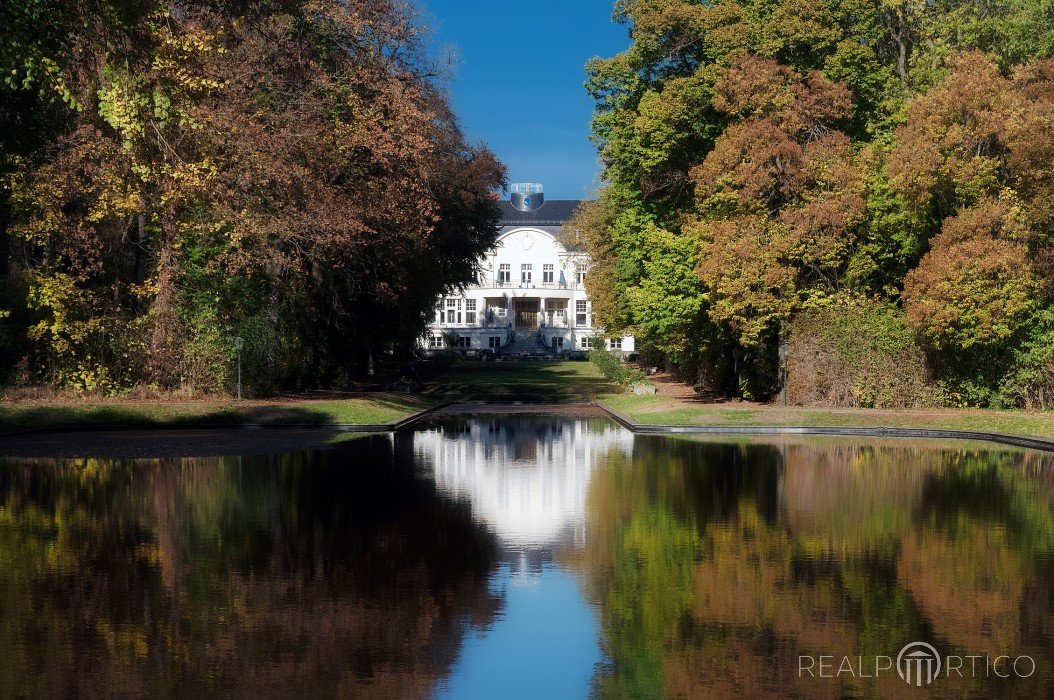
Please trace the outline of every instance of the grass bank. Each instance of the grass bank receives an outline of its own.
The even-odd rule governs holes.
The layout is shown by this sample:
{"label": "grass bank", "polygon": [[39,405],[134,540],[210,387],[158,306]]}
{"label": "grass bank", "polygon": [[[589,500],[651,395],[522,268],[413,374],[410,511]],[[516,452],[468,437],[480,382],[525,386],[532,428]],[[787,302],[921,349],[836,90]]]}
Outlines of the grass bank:
{"label": "grass bank", "polygon": [[957,410],[949,409],[911,410],[833,409],[747,405],[697,404],[687,400],[659,395],[640,396],[622,393],[601,397],[600,403],[641,423],[653,425],[760,426],[869,427],[944,429],[991,432],[1048,438],[1054,437],[1054,413],[1031,413],[1020,411]]}
{"label": "grass bank", "polygon": [[245,423],[268,425],[308,424],[313,425],[353,424],[361,425],[387,423],[435,404],[431,397],[400,394],[373,393],[366,395],[338,399],[312,400],[237,401],[226,399],[192,401],[100,399],[62,399],[6,402],[0,403],[0,431],[28,428],[65,427],[162,427],[178,425],[231,425]]}

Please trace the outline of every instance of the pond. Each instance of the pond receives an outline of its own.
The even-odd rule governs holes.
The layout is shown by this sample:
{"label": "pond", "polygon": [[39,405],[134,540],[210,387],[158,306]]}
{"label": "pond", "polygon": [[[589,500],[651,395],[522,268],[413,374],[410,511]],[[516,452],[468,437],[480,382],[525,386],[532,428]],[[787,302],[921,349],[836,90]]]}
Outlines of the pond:
{"label": "pond", "polygon": [[0,458],[0,696],[187,695],[430,697],[859,697],[904,695],[1050,697],[1054,685],[1054,455],[972,443],[822,438],[758,439],[637,436],[604,419],[517,415],[439,418],[412,431],[348,439],[328,449],[248,456],[103,459]]}

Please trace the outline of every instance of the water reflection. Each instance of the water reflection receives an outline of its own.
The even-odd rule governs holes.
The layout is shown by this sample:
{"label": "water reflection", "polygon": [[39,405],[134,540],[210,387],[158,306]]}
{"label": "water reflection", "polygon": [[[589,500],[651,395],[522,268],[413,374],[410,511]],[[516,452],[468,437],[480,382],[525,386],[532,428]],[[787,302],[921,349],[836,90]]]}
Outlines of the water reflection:
{"label": "water reflection", "polygon": [[0,696],[232,694],[261,696],[339,694],[402,698],[427,695],[451,665],[467,627],[487,625],[502,605],[486,580],[496,565],[496,540],[471,517],[469,507],[442,497],[431,483],[415,477],[411,455],[398,453],[387,437],[364,439],[330,452],[255,459],[174,459],[137,462],[63,461],[5,461],[0,468],[0,659]]}
{"label": "water reflection", "polygon": [[631,454],[634,435],[609,422],[539,417],[510,416],[477,421],[447,420],[414,434],[414,452],[425,473],[453,500],[470,504],[474,517],[497,537],[502,564],[492,578],[492,586],[501,591],[504,608],[489,628],[469,635],[462,654],[439,689],[439,697],[584,697],[591,689],[595,668],[604,660],[597,609],[586,596],[579,576],[559,563],[560,553],[585,547],[588,491],[595,470],[612,454]]}
{"label": "water reflection", "polygon": [[599,682],[604,694],[616,696],[747,697],[901,696],[911,690],[894,672],[872,679],[849,673],[832,679],[798,677],[799,655],[867,656],[895,654],[909,640],[930,641],[946,654],[1030,654],[1038,670],[1028,679],[942,677],[926,690],[939,696],[997,695],[1038,697],[1052,690],[1052,570],[1054,466],[1049,455],[886,442],[856,444],[830,440],[806,444],[737,446],[639,437],[634,446],[633,469],[598,469],[591,488],[587,545],[581,561],[602,607],[610,666]]}
{"label": "water reflection", "polygon": [[[197,694],[423,696],[509,696],[704,697],[1051,696],[1054,686],[1054,456],[958,443],[803,439],[750,444],[634,436],[606,422],[522,417],[474,420],[448,419],[413,433],[358,439],[333,450],[259,458],[136,460],[0,460],[0,695]],[[1031,655],[1037,668],[1028,678],[942,676],[922,691],[909,688],[898,676],[817,678],[798,674],[800,655],[890,656],[914,639],[929,642],[947,655]]]}
{"label": "water reflection", "polygon": [[471,504],[475,516],[496,533],[503,544],[519,551],[524,558],[566,543],[582,543],[584,536],[587,492],[591,476],[598,463],[614,449],[626,455],[632,451],[633,434],[607,421],[570,421],[561,418],[523,417],[510,416],[477,421],[449,420],[414,434],[414,451],[421,463],[430,466],[440,490],[451,497]]}

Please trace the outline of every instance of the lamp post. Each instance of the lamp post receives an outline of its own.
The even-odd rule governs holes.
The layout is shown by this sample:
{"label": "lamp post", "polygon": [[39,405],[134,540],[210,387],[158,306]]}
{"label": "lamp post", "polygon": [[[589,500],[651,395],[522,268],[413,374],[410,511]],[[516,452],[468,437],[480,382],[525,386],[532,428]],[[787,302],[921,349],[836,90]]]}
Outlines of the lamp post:
{"label": "lamp post", "polygon": [[240,337],[235,337],[234,342],[237,353],[237,399],[241,400],[242,396],[241,387],[241,352],[244,346],[244,338]]}
{"label": "lamp post", "polygon": [[782,394],[784,408],[788,405],[788,389],[787,385],[788,375],[788,368],[789,350],[787,340],[785,336],[780,338],[779,355],[779,364],[782,383]]}

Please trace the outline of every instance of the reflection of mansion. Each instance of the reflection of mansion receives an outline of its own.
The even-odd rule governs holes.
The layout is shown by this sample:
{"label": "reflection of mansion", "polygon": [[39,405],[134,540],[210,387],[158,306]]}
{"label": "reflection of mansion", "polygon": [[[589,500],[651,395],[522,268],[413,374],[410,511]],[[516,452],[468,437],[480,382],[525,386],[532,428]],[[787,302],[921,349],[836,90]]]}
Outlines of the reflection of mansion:
{"label": "reflection of mansion", "polygon": [[635,348],[632,336],[608,338],[594,324],[591,305],[583,282],[590,261],[585,252],[564,244],[561,236],[564,223],[569,220],[580,203],[576,200],[545,200],[540,184],[517,184],[511,186],[511,201],[501,201],[502,221],[495,248],[482,259],[477,283],[466,288],[461,293],[441,299],[424,340],[427,348],[436,349],[451,345],[461,349],[488,350],[498,352],[556,353],[588,349],[592,343],[601,343],[610,350],[629,352]]}
{"label": "reflection of mansion", "polygon": [[592,472],[613,448],[632,455],[633,433],[606,421],[600,428],[586,420],[569,421],[562,419],[547,421],[532,417],[521,420],[500,416],[492,420],[481,418],[414,434],[414,452],[434,467],[437,487],[452,498],[469,500],[475,517],[493,530],[505,546],[525,551],[547,549],[570,542],[581,544],[584,536],[587,493]]}

